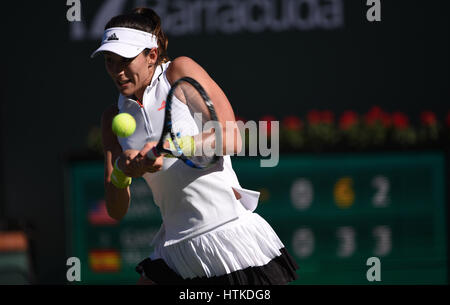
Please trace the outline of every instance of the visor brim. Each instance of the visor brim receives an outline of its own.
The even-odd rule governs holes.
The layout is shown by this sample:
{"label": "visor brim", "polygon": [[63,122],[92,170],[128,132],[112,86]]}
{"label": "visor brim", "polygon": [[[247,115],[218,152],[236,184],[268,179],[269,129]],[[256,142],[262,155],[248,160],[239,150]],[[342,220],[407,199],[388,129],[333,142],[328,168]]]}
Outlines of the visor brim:
{"label": "visor brim", "polygon": [[133,46],[125,44],[117,43],[105,43],[102,45],[90,55],[92,59],[97,53],[108,51],[116,54],[125,58],[133,58],[140,54],[145,48],[146,47],[141,47]]}

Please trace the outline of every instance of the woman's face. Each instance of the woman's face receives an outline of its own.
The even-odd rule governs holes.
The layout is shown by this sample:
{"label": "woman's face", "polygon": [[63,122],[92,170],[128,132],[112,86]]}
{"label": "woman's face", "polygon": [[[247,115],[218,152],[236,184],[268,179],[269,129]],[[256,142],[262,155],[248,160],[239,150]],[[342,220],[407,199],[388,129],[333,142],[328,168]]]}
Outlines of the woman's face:
{"label": "woman's face", "polygon": [[104,52],[106,70],[109,74],[122,95],[126,96],[130,96],[134,95],[138,97],[138,99],[142,99],[143,92],[150,82],[154,71],[153,66],[152,54],[153,50],[147,55],[142,52],[134,58],[125,58],[111,52]]}

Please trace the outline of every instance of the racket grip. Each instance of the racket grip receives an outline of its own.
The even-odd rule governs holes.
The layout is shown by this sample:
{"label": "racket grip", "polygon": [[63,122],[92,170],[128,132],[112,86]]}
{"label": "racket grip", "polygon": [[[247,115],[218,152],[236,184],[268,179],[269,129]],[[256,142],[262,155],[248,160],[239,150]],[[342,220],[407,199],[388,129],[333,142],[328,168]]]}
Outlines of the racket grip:
{"label": "racket grip", "polygon": [[158,157],[162,155],[157,151],[156,146],[153,147],[148,151],[147,156],[149,159],[154,160]]}

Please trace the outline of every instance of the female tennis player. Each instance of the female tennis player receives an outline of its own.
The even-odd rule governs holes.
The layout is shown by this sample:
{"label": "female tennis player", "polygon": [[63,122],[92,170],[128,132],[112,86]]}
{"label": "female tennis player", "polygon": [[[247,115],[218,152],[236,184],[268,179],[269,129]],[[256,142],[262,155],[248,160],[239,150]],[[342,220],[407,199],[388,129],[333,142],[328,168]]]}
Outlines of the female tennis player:
{"label": "female tennis player", "polygon": [[[126,215],[130,201],[130,184],[133,177],[143,177],[151,189],[155,203],[159,206],[163,221],[160,229],[153,241],[154,251],[137,266],[136,270],[141,276],[140,282],[163,284],[212,284],[243,285],[286,284],[296,279],[298,267],[270,225],[254,211],[258,201],[259,193],[241,187],[232,166],[229,154],[238,153],[240,149],[239,140],[223,148],[226,153],[213,167],[204,170],[192,169],[178,159],[160,156],[155,159],[146,157],[149,150],[154,147],[161,135],[166,97],[173,83],[183,77],[190,77],[198,81],[212,100],[220,123],[225,127],[227,122],[235,122],[234,112],[225,94],[200,65],[190,58],[179,57],[170,62],[167,53],[168,40],[162,30],[160,18],[152,9],[138,8],[129,13],[114,17],[107,23],[101,45],[92,55],[103,53],[107,71],[120,92],[118,102],[104,111],[102,118],[102,135],[105,158],[105,196],[109,215],[118,220]],[[136,119],[136,131],[127,138],[116,137],[111,130],[112,119],[119,112],[131,113]],[[234,127],[224,131],[235,133]]]}

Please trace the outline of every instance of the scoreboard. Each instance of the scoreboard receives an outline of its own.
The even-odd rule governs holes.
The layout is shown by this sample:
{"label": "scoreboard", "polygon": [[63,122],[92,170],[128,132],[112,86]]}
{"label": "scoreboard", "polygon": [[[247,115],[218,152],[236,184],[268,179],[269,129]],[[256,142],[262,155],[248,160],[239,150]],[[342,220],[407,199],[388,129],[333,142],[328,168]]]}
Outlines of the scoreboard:
{"label": "scoreboard", "polygon": [[279,167],[262,169],[252,162],[239,163],[236,170],[244,187],[260,189],[262,196],[257,212],[263,215],[271,223],[300,265],[298,284],[369,284],[366,275],[369,268],[366,263],[370,257],[377,257],[380,261],[381,284],[392,284],[447,283],[447,251],[445,159],[441,154],[399,153],[395,154],[355,154],[292,156],[280,159]]}
{"label": "scoreboard", "polygon": [[[424,153],[411,152],[405,153],[282,155],[276,167],[260,167],[260,159],[233,157],[233,166],[243,187],[261,192],[260,201],[256,211],[270,223],[299,265],[299,279],[293,284],[448,284],[446,184],[446,161],[443,153],[437,152]],[[159,210],[153,202],[151,193],[143,179],[134,179],[132,186],[132,198],[129,212],[119,224],[107,216],[103,194],[103,162],[73,162],[68,166],[67,183],[67,218],[69,222],[68,255],[78,257],[81,262],[81,284],[135,284],[138,276],[133,267],[151,252],[150,242],[161,224]],[[368,260],[374,257],[379,260],[380,281],[370,282],[367,275],[369,269]]]}

